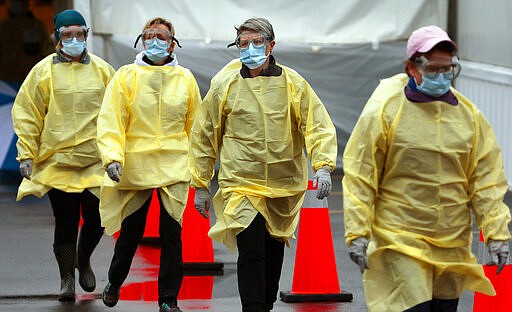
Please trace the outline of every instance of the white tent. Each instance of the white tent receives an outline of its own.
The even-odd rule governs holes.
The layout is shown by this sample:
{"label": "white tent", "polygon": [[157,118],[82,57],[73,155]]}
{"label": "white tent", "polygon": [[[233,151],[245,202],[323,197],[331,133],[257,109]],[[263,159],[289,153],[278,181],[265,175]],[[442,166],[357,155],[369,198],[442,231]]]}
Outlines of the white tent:
{"label": "white tent", "polygon": [[279,63],[293,68],[306,78],[323,101],[337,128],[339,149],[337,166],[341,166],[342,151],[363,106],[380,79],[402,71],[405,58],[405,42],[412,31],[421,26],[434,24],[447,29],[448,0],[418,0],[405,2],[401,0],[374,1],[370,0],[331,0],[318,2],[282,0],[277,1],[267,0],[254,1],[240,0],[195,0],[191,1],[179,0],[172,1],[156,0],[151,2],[94,0],[90,1],[75,1],[75,8],[84,14],[91,27],[92,36],[89,41],[90,49],[107,60],[115,67],[133,62],[134,56],[142,47],[133,48],[134,41],[149,18],[160,16],[172,21],[176,30],[176,36],[184,48],[175,50],[180,64],[191,69],[198,81],[203,97],[208,89],[211,77],[230,60],[237,57],[237,48],[226,49],[226,45],[234,40],[236,27],[249,17],[265,17],[272,23],[276,37],[276,46],[273,53]]}

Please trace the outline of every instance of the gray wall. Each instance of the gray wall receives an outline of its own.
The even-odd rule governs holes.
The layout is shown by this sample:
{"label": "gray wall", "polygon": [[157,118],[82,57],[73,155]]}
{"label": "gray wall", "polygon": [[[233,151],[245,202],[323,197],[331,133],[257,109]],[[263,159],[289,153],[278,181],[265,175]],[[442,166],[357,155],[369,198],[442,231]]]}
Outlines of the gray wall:
{"label": "gray wall", "polygon": [[489,1],[475,0],[450,0],[450,18],[449,25],[450,33],[458,43],[459,49],[459,57],[465,60],[512,68],[512,0],[493,0]]}

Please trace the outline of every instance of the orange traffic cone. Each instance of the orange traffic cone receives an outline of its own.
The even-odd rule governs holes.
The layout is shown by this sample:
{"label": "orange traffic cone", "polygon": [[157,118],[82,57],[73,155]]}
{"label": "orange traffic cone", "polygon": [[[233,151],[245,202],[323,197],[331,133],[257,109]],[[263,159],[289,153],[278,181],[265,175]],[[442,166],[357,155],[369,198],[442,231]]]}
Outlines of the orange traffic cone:
{"label": "orange traffic cone", "polygon": [[191,188],[189,191],[187,205],[184,212],[182,226],[183,260],[185,270],[207,270],[210,275],[221,275],[223,270],[223,263],[215,262],[214,260],[213,243],[208,234],[210,227],[210,220],[203,217],[196,211],[194,204],[195,189]]}
{"label": "orange traffic cone", "polygon": [[193,299],[198,299],[205,300],[212,299],[213,292],[214,276],[207,275],[205,276],[184,276],[183,282],[178,296],[178,300]]}
{"label": "orange traffic cone", "polygon": [[509,283],[512,279],[512,268],[510,264],[506,264],[504,268],[499,275],[496,275],[496,266],[488,266],[484,265],[490,260],[487,249],[485,245],[482,233],[480,231],[480,236],[478,250],[478,256],[480,263],[482,263],[485,274],[491,282],[496,292],[496,296],[490,296],[476,292],[474,295],[474,299],[473,312],[483,312],[506,311],[512,307],[512,288]]}
{"label": "orange traffic cone", "polygon": [[142,244],[143,243],[159,242],[159,224],[160,204],[159,204],[157,191],[158,190],[154,189],[152,194],[152,198],[150,204],[149,210],[147,215],[146,224],[142,240]]}
{"label": "orange traffic cone", "polygon": [[[210,226],[210,221],[201,216],[196,210],[194,206],[194,201],[195,189],[190,188],[186,207],[184,212],[182,226],[183,261],[185,270],[206,270],[208,274],[217,275],[221,275],[223,270],[223,263],[215,262],[214,259],[213,244],[211,238],[207,237]],[[146,225],[143,237],[143,242],[149,243],[154,242],[159,242],[159,221],[160,205],[157,196],[157,191],[154,189],[147,217]]]}
{"label": "orange traffic cone", "polygon": [[[329,301],[346,302],[353,300],[353,294],[341,291],[339,285],[334,252],[328,208],[327,199],[318,200],[310,179],[307,189],[304,202],[300,213],[300,217],[292,288],[291,292],[280,292],[280,298],[285,302],[325,302]],[[312,170],[310,168],[310,178],[312,174]]]}

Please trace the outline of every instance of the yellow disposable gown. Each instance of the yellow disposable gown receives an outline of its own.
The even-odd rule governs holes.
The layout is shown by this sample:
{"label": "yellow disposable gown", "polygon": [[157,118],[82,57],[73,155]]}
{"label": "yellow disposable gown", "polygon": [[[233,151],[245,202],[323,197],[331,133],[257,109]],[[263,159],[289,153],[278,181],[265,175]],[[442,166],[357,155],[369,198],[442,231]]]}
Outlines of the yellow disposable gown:
{"label": "yellow disposable gown", "polygon": [[243,79],[240,74],[241,62],[233,60],[213,78],[210,89],[202,103],[191,136],[191,157],[193,185],[206,188],[213,176],[216,159],[220,153],[219,189],[213,201],[216,217],[216,223],[209,232],[210,237],[224,243],[234,251],[236,247],[236,235],[249,225],[259,211],[265,218],[268,231],[275,238],[286,241],[293,236],[298,220],[298,215],[307,185],[308,169],[304,152],[305,147],[314,170],[324,166],[335,167],[337,148],[335,128],[323,104],[305,80],[293,70],[282,66],[281,76],[264,76]]}
{"label": "yellow disposable gown", "polygon": [[105,89],[115,72],[109,64],[89,52],[90,60],[88,64],[76,62],[54,62],[55,54],[50,55],[35,65],[23,83],[17,95],[12,111],[14,130],[18,137],[17,146],[18,153],[17,160],[33,159],[33,167],[31,180],[23,179],[18,191],[17,201],[29,194],[41,197],[52,187],[67,192],[81,192],[85,189],[89,189],[98,196],[104,171],[96,142],[97,118]]}
{"label": "yellow disposable gown", "polygon": [[507,186],[503,168],[501,152],[492,129],[480,111],[464,96],[452,89],[459,101],[456,107],[440,101],[424,103],[412,103],[405,97],[404,90],[409,78],[404,74],[399,74],[381,82],[367,103],[346,146],[343,159],[345,176],[343,182],[346,244],[360,236],[371,240],[368,249],[369,269],[364,272],[363,280],[369,312],[401,311],[433,298],[448,299],[458,298],[465,288],[494,296],[494,289],[471,251],[472,235],[471,210],[486,240],[510,240],[508,225],[511,213],[503,201]]}
{"label": "yellow disposable gown", "polygon": [[114,161],[120,162],[122,166],[122,176],[119,183],[114,182],[105,174],[101,192],[100,205],[100,213],[106,233],[110,235],[119,230],[123,219],[141,207],[148,198],[154,188],[159,189],[165,208],[174,219],[181,222],[184,209],[186,205],[190,180],[190,173],[188,167],[189,137],[196,109],[201,100],[198,86],[194,77],[188,69],[180,66],[142,66],[135,63],[120,68],[107,88],[98,120],[98,143],[104,167]]}

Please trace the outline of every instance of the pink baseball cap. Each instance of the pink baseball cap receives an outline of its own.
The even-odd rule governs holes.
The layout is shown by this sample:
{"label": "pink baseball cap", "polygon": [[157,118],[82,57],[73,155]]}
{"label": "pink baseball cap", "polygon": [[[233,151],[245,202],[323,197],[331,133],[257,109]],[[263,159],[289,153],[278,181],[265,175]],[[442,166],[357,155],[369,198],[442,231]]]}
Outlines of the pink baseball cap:
{"label": "pink baseball cap", "polygon": [[454,41],[452,41],[446,32],[438,26],[431,25],[429,26],[425,26],[413,31],[407,42],[407,55],[410,59],[416,52],[425,53],[430,51],[433,47],[439,43],[444,41],[449,42],[456,50],[456,45]]}

